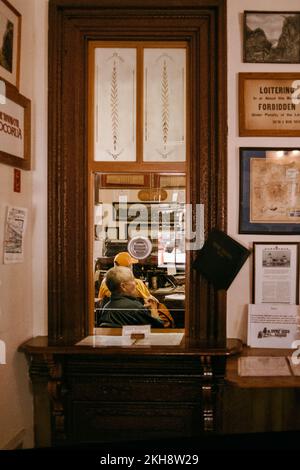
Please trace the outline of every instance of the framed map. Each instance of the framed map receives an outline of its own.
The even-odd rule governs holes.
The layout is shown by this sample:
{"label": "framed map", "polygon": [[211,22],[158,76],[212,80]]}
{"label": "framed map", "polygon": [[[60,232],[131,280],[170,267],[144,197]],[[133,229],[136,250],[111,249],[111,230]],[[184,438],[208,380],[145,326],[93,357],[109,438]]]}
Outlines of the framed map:
{"label": "framed map", "polygon": [[240,148],[240,196],[239,219],[239,233],[300,234],[300,148]]}

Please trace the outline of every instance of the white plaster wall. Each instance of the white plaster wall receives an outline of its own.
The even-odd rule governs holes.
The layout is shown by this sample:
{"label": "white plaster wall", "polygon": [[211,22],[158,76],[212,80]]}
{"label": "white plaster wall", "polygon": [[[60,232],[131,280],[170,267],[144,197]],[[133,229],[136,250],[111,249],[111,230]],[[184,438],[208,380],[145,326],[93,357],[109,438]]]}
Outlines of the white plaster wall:
{"label": "white plaster wall", "polygon": [[[252,248],[253,241],[300,241],[300,236],[266,236],[252,234],[242,235],[238,233],[239,191],[239,147],[261,147],[265,146],[284,147],[300,147],[300,138],[258,137],[238,137],[238,72],[300,72],[300,64],[255,64],[243,63],[242,54],[242,20],[242,14],[244,10],[278,11],[300,11],[300,5],[299,0],[228,0],[227,6],[228,36],[228,234],[246,246]],[[227,302],[227,336],[240,338],[246,341],[247,325],[247,306],[251,301],[252,279],[252,256],[245,264],[228,291]]]}
{"label": "white plaster wall", "polygon": [[[10,0],[10,3],[22,14],[22,35],[20,93],[31,99],[32,109],[32,171],[21,171],[21,194],[13,193],[13,168],[0,163],[0,339],[5,341],[7,350],[6,365],[0,365],[0,449],[6,446],[19,433],[25,429],[24,446],[30,448],[33,444],[33,406],[28,377],[28,367],[24,355],[17,351],[20,344],[36,334],[46,334],[47,301],[46,296],[47,269],[46,260],[46,208],[47,186],[46,182],[47,154],[46,142],[47,130],[47,64],[48,0]],[[3,265],[3,248],[4,226],[7,205],[14,205],[28,208],[29,217],[26,234],[24,263]]]}

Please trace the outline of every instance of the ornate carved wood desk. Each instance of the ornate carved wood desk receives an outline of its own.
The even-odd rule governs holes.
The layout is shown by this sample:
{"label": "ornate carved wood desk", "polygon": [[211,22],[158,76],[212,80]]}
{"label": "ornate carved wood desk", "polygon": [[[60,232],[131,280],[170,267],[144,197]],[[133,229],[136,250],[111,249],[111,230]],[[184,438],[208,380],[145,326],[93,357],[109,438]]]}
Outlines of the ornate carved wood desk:
{"label": "ornate carved wood desk", "polygon": [[221,397],[225,373],[226,357],[239,351],[242,345],[236,340],[229,340],[226,349],[213,349],[184,338],[180,346],[122,347],[100,347],[48,344],[48,337],[36,337],[23,344],[20,349],[25,352],[30,363],[30,374],[34,398],[34,415],[37,447],[67,445],[76,443],[109,442],[125,440],[199,436],[203,433],[217,431],[221,426]]}

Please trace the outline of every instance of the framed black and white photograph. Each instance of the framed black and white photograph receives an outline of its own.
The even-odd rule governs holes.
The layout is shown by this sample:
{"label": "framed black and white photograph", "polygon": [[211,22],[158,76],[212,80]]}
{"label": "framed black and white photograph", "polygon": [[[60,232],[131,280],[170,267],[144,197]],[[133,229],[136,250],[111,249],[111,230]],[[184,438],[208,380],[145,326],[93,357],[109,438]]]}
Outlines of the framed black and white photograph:
{"label": "framed black and white photograph", "polygon": [[274,303],[297,304],[299,299],[299,243],[295,242],[254,242],[253,247],[253,303],[259,304],[266,303]]}
{"label": "framed black and white photograph", "polygon": [[21,14],[6,0],[0,0],[0,77],[14,86],[18,89],[19,87],[20,61],[21,33]]}
{"label": "framed black and white photograph", "polygon": [[244,11],[244,62],[257,63],[300,63],[300,44],[299,40],[300,30],[300,12],[270,11]]}
{"label": "framed black and white photograph", "polygon": [[300,234],[300,148],[251,148],[240,148],[240,191],[239,214],[239,233],[274,234]]}

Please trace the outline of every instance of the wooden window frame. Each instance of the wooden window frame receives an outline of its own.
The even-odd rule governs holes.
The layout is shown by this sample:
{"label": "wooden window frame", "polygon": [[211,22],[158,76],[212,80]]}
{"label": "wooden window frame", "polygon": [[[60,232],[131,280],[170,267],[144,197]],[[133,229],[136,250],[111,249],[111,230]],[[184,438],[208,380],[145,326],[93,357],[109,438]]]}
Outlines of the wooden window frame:
{"label": "wooden window frame", "polygon": [[[160,0],[144,0],[142,6],[139,0],[70,0],[50,0],[49,7],[49,153],[48,178],[49,198],[48,211],[49,233],[48,245],[49,297],[49,340],[56,343],[72,344],[87,335],[89,330],[88,299],[88,234],[86,228],[89,222],[88,208],[94,195],[88,189],[91,170],[88,166],[88,69],[88,45],[90,41],[101,40],[117,41],[122,40],[187,41],[190,52],[190,91],[193,105],[189,112],[190,161],[186,188],[189,202],[204,204],[205,226],[205,235],[213,228],[226,229],[226,179],[227,119],[226,98],[227,94],[226,71],[226,0],[187,0],[183,3],[178,0],[169,0],[166,6],[161,5]],[[187,262],[189,273],[189,287],[187,293],[186,335],[209,347],[224,347],[226,340],[226,294],[217,290],[190,267],[196,254],[190,251]],[[142,171],[155,171],[156,164],[150,163]],[[127,164],[125,169],[118,165],[118,172],[130,171]],[[168,163],[165,168],[160,165],[160,172],[169,172]]]}

